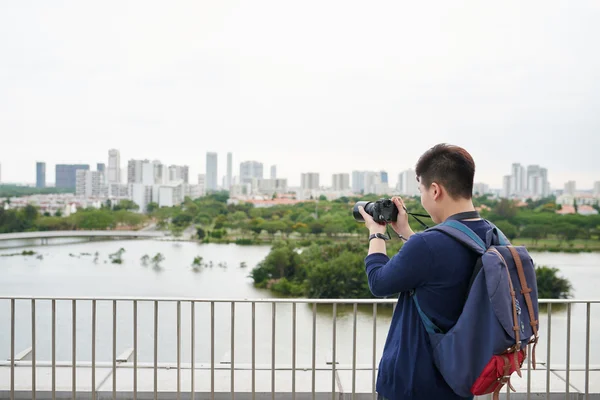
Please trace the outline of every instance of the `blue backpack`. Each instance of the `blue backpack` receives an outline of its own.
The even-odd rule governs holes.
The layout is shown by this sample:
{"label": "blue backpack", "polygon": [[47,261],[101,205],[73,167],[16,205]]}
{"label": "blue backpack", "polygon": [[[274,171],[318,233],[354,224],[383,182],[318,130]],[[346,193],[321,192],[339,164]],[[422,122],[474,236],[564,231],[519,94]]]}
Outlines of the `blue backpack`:
{"label": "blue backpack", "polygon": [[509,378],[515,370],[521,378],[521,367],[526,354],[528,344],[533,344],[532,361],[535,370],[535,349],[538,339],[538,297],[534,263],[524,246],[511,246],[502,232],[492,224],[485,242],[474,232],[465,225],[455,220],[447,221],[429,229],[445,233],[480,255],[472,275],[465,304],[457,323],[445,333],[427,317],[419,305],[416,291],[411,293],[419,314],[429,336],[433,351],[434,362],[447,383],[458,395],[465,397],[494,393],[494,399],[498,398],[500,390],[506,383],[514,391]]}

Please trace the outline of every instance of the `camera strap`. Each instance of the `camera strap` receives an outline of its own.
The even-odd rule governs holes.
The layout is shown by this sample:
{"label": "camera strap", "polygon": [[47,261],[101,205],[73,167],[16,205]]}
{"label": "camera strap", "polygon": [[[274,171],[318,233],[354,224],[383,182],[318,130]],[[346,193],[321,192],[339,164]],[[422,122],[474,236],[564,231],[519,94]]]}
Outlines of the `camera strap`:
{"label": "camera strap", "polygon": [[453,220],[457,220],[476,219],[480,219],[481,217],[478,211],[467,211],[467,212],[463,212],[452,215],[447,218],[446,221]]}

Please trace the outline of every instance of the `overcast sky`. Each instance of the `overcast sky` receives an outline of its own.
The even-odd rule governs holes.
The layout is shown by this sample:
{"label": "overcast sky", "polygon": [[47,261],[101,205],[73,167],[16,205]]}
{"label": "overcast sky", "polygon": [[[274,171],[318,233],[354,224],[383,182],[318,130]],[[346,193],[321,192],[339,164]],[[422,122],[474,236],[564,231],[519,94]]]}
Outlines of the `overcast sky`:
{"label": "overcast sky", "polygon": [[197,1],[0,1],[0,160],[3,182],[35,182],[35,161],[47,161],[47,181],[54,182],[54,163],[107,163],[109,147],[120,149],[123,168],[129,158],[159,159],[168,164],[189,164],[192,176],[204,172],[206,151],[219,152],[219,182],[225,171],[226,151],[234,152],[234,175],[239,173],[239,161],[255,160],[278,166],[278,174],[292,185],[299,184],[301,172],[320,171],[322,183],[329,184],[332,174],[356,169],[387,170],[393,185],[399,172],[414,166],[420,154],[438,141],[463,145],[474,155],[477,165],[476,180],[499,187],[513,162],[546,166],[553,189],[573,178],[582,190],[600,180],[600,16],[599,1],[446,1],[432,2],[303,0]]}

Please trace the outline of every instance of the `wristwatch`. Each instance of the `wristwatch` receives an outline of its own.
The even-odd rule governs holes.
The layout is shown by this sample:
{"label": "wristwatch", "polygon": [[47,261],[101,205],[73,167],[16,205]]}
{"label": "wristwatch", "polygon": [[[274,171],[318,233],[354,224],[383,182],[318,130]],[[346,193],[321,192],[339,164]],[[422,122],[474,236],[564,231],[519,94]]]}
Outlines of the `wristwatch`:
{"label": "wristwatch", "polygon": [[386,234],[378,233],[374,233],[376,234],[371,234],[369,237],[369,243],[372,239],[377,238],[382,239],[386,241],[390,239],[390,237]]}

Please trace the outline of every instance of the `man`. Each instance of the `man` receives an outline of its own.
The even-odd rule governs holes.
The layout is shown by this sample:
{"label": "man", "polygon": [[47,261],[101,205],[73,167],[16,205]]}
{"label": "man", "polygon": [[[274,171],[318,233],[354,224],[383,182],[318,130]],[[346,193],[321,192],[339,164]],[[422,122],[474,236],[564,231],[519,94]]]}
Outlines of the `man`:
{"label": "man", "polygon": [[[398,218],[391,226],[401,239],[406,241],[401,250],[390,259],[386,254],[386,226],[379,224],[361,208],[360,210],[370,234],[369,250],[365,262],[370,289],[374,296],[383,297],[399,294],[397,306],[393,316],[378,371],[377,390],[380,397],[391,400],[404,399],[463,399],[452,391],[434,365],[429,337],[421,320],[411,294],[416,293],[422,310],[436,326],[446,332],[456,323],[463,307],[471,275],[477,259],[477,255],[452,238],[439,231],[412,232],[402,199],[395,197],[393,201],[398,209]],[[472,194],[475,165],[472,156],[462,147],[439,143],[423,154],[418,161],[416,169],[422,205],[436,224],[444,221],[449,217],[464,212],[475,211],[472,201]],[[460,221],[477,233],[484,241],[490,225],[479,217]]]}

